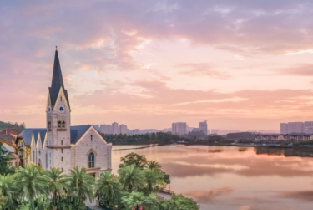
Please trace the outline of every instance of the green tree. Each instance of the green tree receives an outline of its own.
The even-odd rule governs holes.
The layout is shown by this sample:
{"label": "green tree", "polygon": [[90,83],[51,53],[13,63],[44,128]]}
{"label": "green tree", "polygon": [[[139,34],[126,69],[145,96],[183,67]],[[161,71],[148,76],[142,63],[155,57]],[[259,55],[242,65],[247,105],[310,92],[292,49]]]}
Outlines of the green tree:
{"label": "green tree", "polygon": [[147,169],[148,170],[144,170],[145,184],[144,190],[147,196],[148,195],[152,193],[158,190],[165,185],[163,176],[162,172],[157,170],[153,170]]}
{"label": "green tree", "polygon": [[134,191],[135,190],[139,190],[143,188],[144,182],[144,176],[142,170],[140,170],[140,168],[133,166],[127,166],[120,169],[119,170],[119,180],[121,184],[122,184],[124,189],[130,192]]}
{"label": "green tree", "polygon": [[33,165],[29,165],[24,168],[21,168],[18,172],[15,177],[15,179],[17,183],[18,190],[21,192],[23,197],[27,198],[27,199],[29,203],[30,209],[35,210],[34,201],[38,196],[43,195],[47,195],[48,189],[47,182],[48,184],[48,179],[45,175],[44,177],[43,171],[38,167]]}
{"label": "green tree", "polygon": [[121,162],[123,162],[123,163],[120,167],[120,168],[125,166],[133,166],[141,168],[143,168],[145,167],[147,163],[147,159],[143,156],[137,154],[133,152],[125,156],[120,158]]}
{"label": "green tree", "polygon": [[14,180],[12,175],[9,175],[5,176],[0,176],[0,197],[2,202],[0,204],[1,208],[0,209],[14,209],[14,204],[15,196],[17,196],[16,191],[16,189],[14,185]]}
{"label": "green tree", "polygon": [[56,168],[52,168],[50,171],[46,171],[47,176],[49,180],[48,181],[48,189],[52,196],[52,202],[53,206],[55,206],[58,200],[58,196],[59,197],[66,192],[68,188],[67,183],[68,179],[64,176],[60,170]]}
{"label": "green tree", "polygon": [[172,199],[167,199],[160,202],[160,210],[199,210],[199,207],[195,201],[189,198],[182,195],[176,195],[171,198]]}
{"label": "green tree", "polygon": [[94,198],[93,195],[94,177],[90,176],[92,175],[87,174],[86,170],[84,167],[80,169],[78,167],[74,167],[69,176],[69,191],[72,198],[74,198],[74,203],[77,208],[81,208],[84,207],[84,200],[89,199],[90,201]]}
{"label": "green tree", "polygon": [[156,161],[148,161],[147,164],[147,168],[151,170],[161,170],[161,165]]}
{"label": "green tree", "polygon": [[10,160],[9,153],[4,147],[2,143],[0,143],[0,175],[7,175],[10,171],[9,162]]}
{"label": "green tree", "polygon": [[95,194],[99,196],[101,204],[102,203],[108,206],[113,206],[114,202],[114,201],[119,195],[119,191],[121,190],[121,186],[118,180],[118,177],[114,176],[114,175],[107,171],[105,171],[101,173],[99,178],[96,184]]}
{"label": "green tree", "polygon": [[149,196],[145,196],[143,193],[143,192],[134,191],[134,192],[127,193],[121,198],[121,202],[126,208],[128,210],[128,209],[132,209],[132,207],[137,205],[138,204],[139,206],[143,206],[145,210],[159,210],[159,206],[157,200],[157,196],[154,194],[150,194]]}

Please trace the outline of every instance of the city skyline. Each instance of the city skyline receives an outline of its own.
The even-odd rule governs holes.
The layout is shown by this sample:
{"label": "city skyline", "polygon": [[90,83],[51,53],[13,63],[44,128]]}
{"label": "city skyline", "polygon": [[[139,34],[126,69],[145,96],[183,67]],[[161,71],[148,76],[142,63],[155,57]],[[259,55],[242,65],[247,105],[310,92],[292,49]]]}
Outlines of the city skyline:
{"label": "city skyline", "polygon": [[308,1],[274,1],[264,5],[261,0],[237,2],[226,0],[208,2],[199,0],[196,4],[191,1],[146,1],[65,1],[41,2],[32,0],[18,4],[11,2],[0,3],[0,37],[1,87],[0,121],[25,122],[27,127],[40,127],[44,122],[47,85],[51,83],[50,71],[55,45],[60,49],[60,59],[72,106],[72,124],[99,124],[104,121],[109,122],[122,122],[132,128],[146,129],[151,128],[160,129],[169,128],[172,122],[186,122],[193,127],[197,127],[199,122],[206,118],[209,128],[240,130],[279,130],[280,122],[309,121],[313,116],[310,111],[312,107],[312,59],[311,20],[312,11],[307,9],[313,5]]}

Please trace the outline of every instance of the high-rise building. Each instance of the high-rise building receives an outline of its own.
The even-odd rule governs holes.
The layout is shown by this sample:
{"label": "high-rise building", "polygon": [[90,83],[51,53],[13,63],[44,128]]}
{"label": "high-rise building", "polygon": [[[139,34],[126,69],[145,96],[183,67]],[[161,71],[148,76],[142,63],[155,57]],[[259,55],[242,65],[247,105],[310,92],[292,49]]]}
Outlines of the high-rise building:
{"label": "high-rise building", "polygon": [[313,134],[313,121],[305,121],[304,124],[304,132],[308,134]]}
{"label": "high-rise building", "polygon": [[113,129],[113,133],[112,134],[116,135],[120,134],[119,125],[117,122],[114,122],[112,125]]}
{"label": "high-rise building", "polygon": [[288,122],[287,125],[287,130],[288,134],[295,133],[304,133],[304,123],[302,122]]}
{"label": "high-rise building", "polygon": [[287,123],[280,123],[280,133],[283,134],[288,134],[287,125]]}
{"label": "high-rise building", "polygon": [[177,123],[172,123],[172,133],[178,135],[184,135],[188,133],[188,126],[186,122],[175,122]]}
{"label": "high-rise building", "polygon": [[208,131],[207,122],[206,120],[202,122],[199,122],[199,130],[200,130],[206,135],[208,135]]}
{"label": "high-rise building", "polygon": [[127,130],[127,125],[123,125],[123,124],[119,126],[120,134],[125,135],[123,134],[127,134],[128,128]]}

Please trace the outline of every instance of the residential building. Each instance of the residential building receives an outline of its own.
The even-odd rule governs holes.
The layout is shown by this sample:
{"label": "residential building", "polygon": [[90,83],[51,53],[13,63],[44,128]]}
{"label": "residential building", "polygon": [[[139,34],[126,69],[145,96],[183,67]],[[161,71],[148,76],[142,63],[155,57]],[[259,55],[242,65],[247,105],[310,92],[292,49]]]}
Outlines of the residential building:
{"label": "residential building", "polygon": [[173,123],[172,126],[172,133],[178,135],[184,135],[188,133],[188,126],[186,122],[175,122],[177,123]]}
{"label": "residential building", "polygon": [[202,122],[199,122],[199,130],[200,130],[206,135],[208,135],[208,130],[207,121],[206,120]]}
{"label": "residential building", "polygon": [[127,134],[128,128],[127,130],[127,125],[120,124],[122,125],[119,126],[120,134],[125,135],[123,134]]}
{"label": "residential building", "polygon": [[280,123],[280,134],[287,134],[288,133],[287,124],[288,123]]}

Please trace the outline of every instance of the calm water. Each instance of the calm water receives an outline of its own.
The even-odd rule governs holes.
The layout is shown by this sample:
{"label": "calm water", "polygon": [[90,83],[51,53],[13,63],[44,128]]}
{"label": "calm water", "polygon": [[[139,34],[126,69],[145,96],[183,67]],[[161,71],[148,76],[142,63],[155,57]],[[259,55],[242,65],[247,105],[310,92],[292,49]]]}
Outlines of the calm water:
{"label": "calm water", "polygon": [[171,190],[193,198],[200,204],[202,210],[313,210],[313,158],[309,157],[291,156],[295,155],[308,156],[313,155],[309,152],[303,152],[299,154],[292,151],[285,152],[282,150],[231,147],[191,146],[190,147],[174,145],[172,146],[158,146],[141,149],[136,149],[136,146],[114,146],[112,158],[113,172],[116,173],[120,162],[119,158],[133,152],[146,156],[148,160],[154,160],[160,162],[163,168],[171,177]]}

